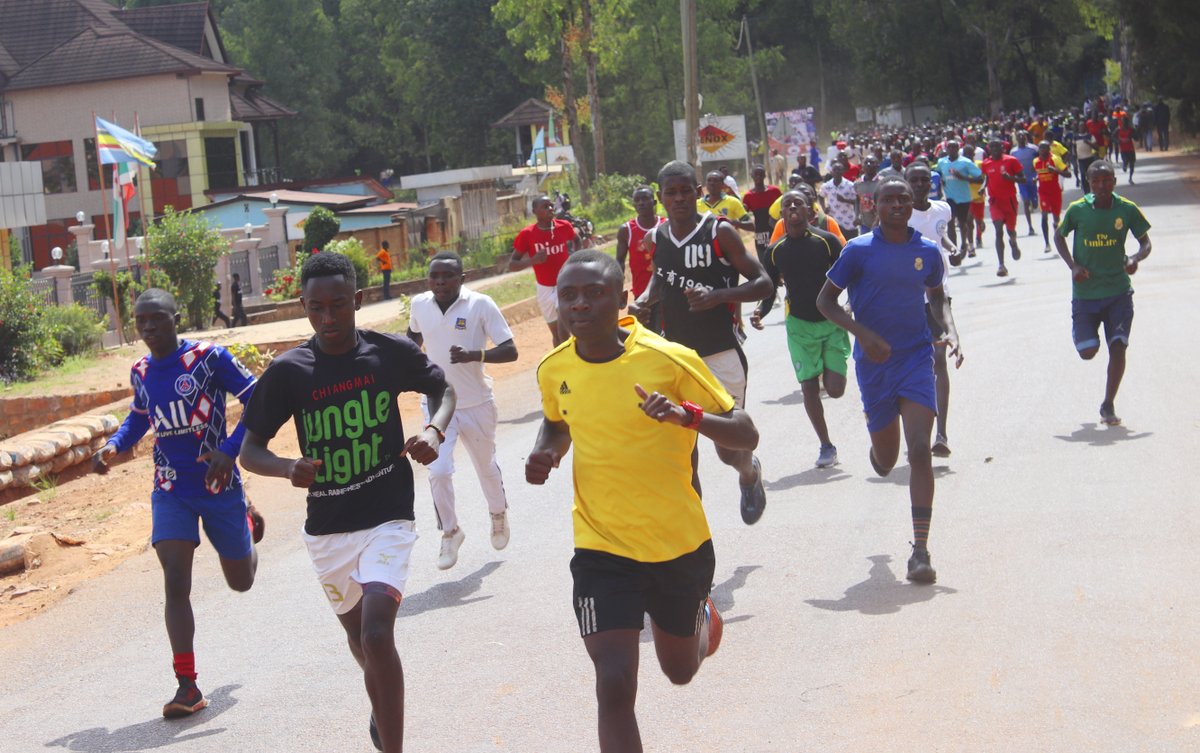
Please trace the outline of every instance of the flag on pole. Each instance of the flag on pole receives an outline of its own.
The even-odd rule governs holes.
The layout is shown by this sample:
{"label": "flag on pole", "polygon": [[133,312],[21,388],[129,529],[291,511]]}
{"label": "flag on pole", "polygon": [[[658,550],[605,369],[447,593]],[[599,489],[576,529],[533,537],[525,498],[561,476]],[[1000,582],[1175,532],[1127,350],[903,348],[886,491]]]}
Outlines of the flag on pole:
{"label": "flag on pole", "polygon": [[129,204],[136,194],[135,179],[137,168],[130,162],[113,163],[112,186],[112,215],[114,219],[114,247],[123,248],[127,234]]}
{"label": "flag on pole", "polygon": [[112,164],[138,162],[152,168],[156,166],[153,159],[158,151],[154,144],[120,127],[101,118],[95,117],[95,126],[97,137],[97,148],[101,164]]}

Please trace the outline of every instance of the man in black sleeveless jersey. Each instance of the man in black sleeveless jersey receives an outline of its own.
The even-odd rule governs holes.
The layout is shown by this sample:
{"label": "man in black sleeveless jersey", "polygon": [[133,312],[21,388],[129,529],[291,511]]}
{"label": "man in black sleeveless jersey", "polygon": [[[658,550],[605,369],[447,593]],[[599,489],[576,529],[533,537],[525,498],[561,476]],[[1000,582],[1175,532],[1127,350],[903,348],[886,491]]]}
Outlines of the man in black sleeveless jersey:
{"label": "man in black sleeveless jersey", "polygon": [[[740,409],[745,403],[747,364],[742,350],[736,319],[740,302],[761,302],[773,288],[758,258],[747,253],[740,236],[731,224],[709,213],[697,214],[698,191],[694,169],[686,163],[674,161],[664,166],[659,175],[659,199],[669,219],[655,231],[655,273],[646,289],[630,307],[631,313],[643,317],[654,303],[659,303],[664,337],[694,349],[731,394]],[[715,447],[720,460],[738,470],[741,489],[741,513],[745,523],[754,524],[762,515],[766,502],[760,461],[749,451]],[[748,281],[738,285],[739,274]]]}

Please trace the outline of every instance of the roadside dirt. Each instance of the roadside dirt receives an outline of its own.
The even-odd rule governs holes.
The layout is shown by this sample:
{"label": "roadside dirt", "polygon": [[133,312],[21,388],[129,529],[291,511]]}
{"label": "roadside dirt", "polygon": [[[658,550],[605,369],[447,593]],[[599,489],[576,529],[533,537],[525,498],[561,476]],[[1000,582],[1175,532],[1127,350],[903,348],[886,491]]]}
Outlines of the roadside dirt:
{"label": "roadside dirt", "polygon": [[[29,566],[23,572],[0,578],[0,629],[49,609],[70,594],[76,585],[110,571],[122,562],[149,549],[152,463],[148,451],[114,467],[105,477],[91,474],[45,489],[38,494],[0,506],[0,546],[15,541],[17,536],[31,536]],[[521,356],[516,363],[488,365],[488,372],[498,381],[532,369],[551,344],[549,330],[539,317],[512,326]],[[128,370],[137,351],[123,348],[131,354],[123,359],[110,355],[104,359],[111,362],[113,384],[127,384]],[[402,419],[408,431],[420,422],[417,398],[409,393],[400,400]],[[282,455],[296,455],[298,447],[294,432],[284,429],[273,446]],[[254,478],[247,479],[247,493],[267,519],[269,537],[271,515],[276,502],[254,498]]]}

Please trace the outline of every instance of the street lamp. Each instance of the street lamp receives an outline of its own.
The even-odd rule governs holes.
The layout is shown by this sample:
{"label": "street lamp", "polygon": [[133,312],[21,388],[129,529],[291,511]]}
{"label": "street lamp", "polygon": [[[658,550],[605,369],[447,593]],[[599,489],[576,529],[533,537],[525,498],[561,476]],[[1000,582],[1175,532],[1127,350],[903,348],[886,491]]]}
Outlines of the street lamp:
{"label": "street lamp", "polygon": [[50,253],[51,257],[56,263],[60,261],[63,257],[63,251],[61,247],[56,246],[51,249]]}
{"label": "street lamp", "polygon": [[246,237],[248,240],[251,236],[253,230],[253,226],[249,221],[244,225],[243,229]]}
{"label": "street lamp", "polygon": [[86,218],[86,214],[82,211],[76,211],[75,217],[78,223],[82,225]]}
{"label": "street lamp", "polygon": [[101,249],[104,259],[109,259],[110,246],[109,241],[105,240],[101,242]]}
{"label": "street lamp", "polygon": [[270,204],[274,209],[278,203],[279,198],[277,192],[272,192],[269,197]]}

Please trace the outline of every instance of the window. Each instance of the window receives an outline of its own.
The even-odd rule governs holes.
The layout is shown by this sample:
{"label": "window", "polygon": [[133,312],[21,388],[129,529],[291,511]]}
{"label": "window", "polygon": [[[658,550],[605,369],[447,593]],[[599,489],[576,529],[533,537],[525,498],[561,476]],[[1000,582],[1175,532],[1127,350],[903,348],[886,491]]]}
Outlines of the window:
{"label": "window", "polygon": [[72,193],[76,191],[75,167],[72,141],[45,142],[21,145],[21,160],[41,162],[44,188],[44,194],[55,194]]}
{"label": "window", "polygon": [[207,188],[214,189],[234,188],[239,186],[238,164],[235,140],[232,136],[222,138],[205,138],[204,142],[206,169],[208,177],[208,184]]}
{"label": "window", "polygon": [[203,98],[194,98],[195,108],[195,117],[196,121],[205,121],[205,111]]}

